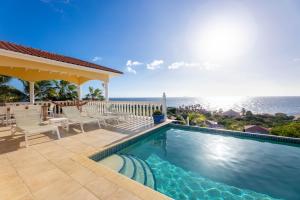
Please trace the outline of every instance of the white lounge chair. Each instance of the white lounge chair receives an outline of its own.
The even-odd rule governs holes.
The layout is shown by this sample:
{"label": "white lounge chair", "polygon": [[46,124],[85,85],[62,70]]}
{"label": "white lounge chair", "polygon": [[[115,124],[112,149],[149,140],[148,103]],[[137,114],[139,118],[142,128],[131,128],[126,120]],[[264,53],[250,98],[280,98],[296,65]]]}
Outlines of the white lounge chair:
{"label": "white lounge chair", "polygon": [[25,143],[27,148],[28,146],[28,136],[41,133],[48,132],[56,133],[58,138],[59,139],[60,139],[60,135],[58,127],[53,125],[46,124],[42,124],[41,121],[40,113],[38,110],[34,109],[26,109],[22,110],[14,110],[14,115],[16,122],[16,129],[24,133],[25,135]]}
{"label": "white lounge chair", "polygon": [[68,118],[70,124],[79,124],[81,128],[81,130],[84,134],[83,124],[93,123],[97,122],[100,129],[101,127],[99,119],[95,118],[93,118],[86,116],[82,116],[80,112],[77,108],[76,106],[69,106],[65,107],[62,107],[63,114]]}
{"label": "white lounge chair", "polygon": [[84,104],[83,109],[89,117],[95,118],[99,120],[99,122],[104,124],[105,126],[108,125],[107,120],[110,121],[108,120],[117,121],[115,122],[119,123],[119,116],[113,115],[106,115],[102,114],[99,112],[98,111],[97,106],[91,105],[85,105]]}
{"label": "white lounge chair", "polygon": [[118,116],[118,120],[119,122],[121,121],[125,121],[123,120],[127,121],[127,120],[130,116],[132,114],[125,112],[119,112],[112,104],[108,106],[107,105],[106,112],[105,110],[104,115]]}

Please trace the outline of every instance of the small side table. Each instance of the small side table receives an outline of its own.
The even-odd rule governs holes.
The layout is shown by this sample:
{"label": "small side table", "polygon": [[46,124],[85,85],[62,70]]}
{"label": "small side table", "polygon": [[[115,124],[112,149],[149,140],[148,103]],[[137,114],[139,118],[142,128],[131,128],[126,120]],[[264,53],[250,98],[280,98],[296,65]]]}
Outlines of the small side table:
{"label": "small side table", "polygon": [[49,120],[49,124],[50,124],[54,125],[59,126],[67,130],[68,132],[69,130],[69,122],[67,118],[52,118],[50,119]]}

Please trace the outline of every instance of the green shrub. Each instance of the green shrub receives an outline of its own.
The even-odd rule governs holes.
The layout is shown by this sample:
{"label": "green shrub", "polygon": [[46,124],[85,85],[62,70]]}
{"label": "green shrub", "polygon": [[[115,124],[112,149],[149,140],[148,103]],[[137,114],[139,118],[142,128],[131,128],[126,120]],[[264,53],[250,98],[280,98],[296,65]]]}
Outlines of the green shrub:
{"label": "green shrub", "polygon": [[300,137],[300,122],[291,122],[291,123],[284,125],[279,126],[275,126],[275,127],[271,129],[271,134],[282,136],[293,137]]}
{"label": "green shrub", "polygon": [[162,112],[159,110],[155,110],[153,113],[153,115],[162,115]]}

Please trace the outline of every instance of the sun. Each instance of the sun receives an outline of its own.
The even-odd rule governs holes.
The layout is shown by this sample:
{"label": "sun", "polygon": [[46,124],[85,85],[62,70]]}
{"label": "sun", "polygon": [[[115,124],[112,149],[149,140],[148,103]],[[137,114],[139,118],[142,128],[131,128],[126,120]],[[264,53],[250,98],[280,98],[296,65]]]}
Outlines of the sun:
{"label": "sun", "polygon": [[198,53],[204,58],[210,60],[226,60],[235,59],[241,56],[247,52],[253,43],[253,32],[250,25],[246,22],[238,19],[234,19],[218,18],[220,19],[209,20],[203,25],[198,33],[197,39]]}

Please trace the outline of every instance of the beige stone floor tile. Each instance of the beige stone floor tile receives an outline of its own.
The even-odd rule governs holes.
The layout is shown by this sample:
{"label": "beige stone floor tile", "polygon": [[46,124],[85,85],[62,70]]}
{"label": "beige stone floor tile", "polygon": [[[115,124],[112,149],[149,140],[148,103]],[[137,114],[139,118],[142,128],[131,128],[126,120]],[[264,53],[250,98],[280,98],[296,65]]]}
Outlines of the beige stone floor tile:
{"label": "beige stone floor tile", "polygon": [[56,144],[66,146],[76,144],[82,143],[80,141],[76,140],[71,137],[65,137],[67,138],[62,138],[64,139],[60,140],[55,141]]}
{"label": "beige stone floor tile", "polygon": [[28,156],[24,157],[20,157],[19,159],[11,160],[10,161],[11,163],[17,170],[20,169],[30,168],[35,165],[38,165],[42,163],[47,162],[47,160],[41,155],[39,154],[37,155]]}
{"label": "beige stone floor tile", "polygon": [[110,196],[105,198],[105,200],[142,200],[139,198],[135,195],[121,188],[120,188]]}
{"label": "beige stone floor tile", "polygon": [[36,192],[42,189],[59,181],[66,180],[71,180],[71,178],[67,175],[58,169],[56,168],[48,170],[38,173],[28,173],[25,171],[20,172],[20,176],[26,185],[27,185],[31,192]]}
{"label": "beige stone floor tile", "polygon": [[1,165],[1,160],[7,160],[7,156],[6,153],[2,153],[4,154],[0,154],[0,163]]}
{"label": "beige stone floor tile", "polygon": [[32,158],[40,156],[40,154],[32,148],[23,148],[25,149],[20,149],[20,150],[9,153],[7,153],[7,155],[8,159],[12,161],[12,162],[21,160],[25,160],[29,158]]}
{"label": "beige stone floor tile", "polygon": [[0,159],[0,167],[3,166],[10,166],[11,165],[8,159],[6,158],[8,157],[2,157],[2,159]]}
{"label": "beige stone floor tile", "polygon": [[27,196],[22,197],[19,199],[17,200],[35,200],[33,196],[30,194],[25,195]]}
{"label": "beige stone floor tile", "polygon": [[59,146],[54,142],[46,142],[48,143],[43,143],[35,145],[32,146],[32,148],[36,150],[38,152],[42,154],[43,154],[53,151],[57,148],[59,148]]}
{"label": "beige stone floor tile", "polygon": [[82,185],[84,185],[96,179],[96,177],[94,173],[90,170],[84,167],[73,160],[69,159],[64,159],[66,160],[61,160],[61,161],[57,163],[57,166],[67,174],[71,176],[71,177]]}
{"label": "beige stone floor tile", "polygon": [[85,185],[85,189],[86,188],[98,197],[98,198],[103,199],[107,198],[111,195],[116,192],[118,188],[116,185],[109,181],[104,178],[100,177],[99,176],[96,180],[89,183]]}
{"label": "beige stone floor tile", "polygon": [[[64,142],[60,143],[57,142],[58,144],[63,146],[66,149],[74,153],[80,154],[85,153],[96,149],[88,145],[78,141],[72,140],[65,143]],[[62,139],[61,141],[63,141]]]}
{"label": "beige stone floor tile", "polygon": [[93,194],[84,188],[83,188],[79,189],[79,190],[75,192],[65,196],[62,200],[99,200],[99,198],[98,198]]}
{"label": "beige stone floor tile", "polygon": [[0,185],[4,184],[8,181],[14,178],[18,177],[18,174],[14,167],[8,166],[0,166]]}
{"label": "beige stone floor tile", "polygon": [[19,177],[15,177],[8,180],[4,183],[0,184],[0,199],[7,200],[18,200],[24,198],[29,195],[30,195],[30,193],[28,189]]}
{"label": "beige stone floor tile", "polygon": [[45,158],[52,161],[58,161],[64,159],[70,158],[75,155],[75,154],[62,147],[56,147],[54,148],[53,149],[53,150],[46,153],[42,153]]}
{"label": "beige stone floor tile", "polygon": [[32,166],[27,167],[17,168],[17,171],[21,174],[36,174],[44,172],[49,170],[54,169],[57,167],[49,161],[47,160],[43,160],[43,161],[30,165]]}
{"label": "beige stone floor tile", "polygon": [[56,182],[52,184],[48,184],[47,186],[42,189],[38,191],[33,193],[33,194],[36,199],[37,200],[57,200],[62,199],[67,196],[81,189],[82,187],[76,182],[70,179],[68,180],[64,180],[56,181]]}

